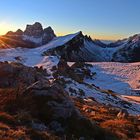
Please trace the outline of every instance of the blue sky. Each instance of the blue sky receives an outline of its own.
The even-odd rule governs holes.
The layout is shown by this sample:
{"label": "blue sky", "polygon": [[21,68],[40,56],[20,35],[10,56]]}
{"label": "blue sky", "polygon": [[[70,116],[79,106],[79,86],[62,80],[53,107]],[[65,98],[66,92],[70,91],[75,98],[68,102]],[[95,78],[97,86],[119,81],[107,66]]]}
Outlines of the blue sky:
{"label": "blue sky", "polygon": [[15,30],[19,28],[24,29],[26,24],[31,24],[36,21],[40,22],[45,26],[52,26],[56,33],[56,34],[61,35],[69,33],[78,32],[76,31],[82,30],[86,34],[90,34],[93,38],[106,39],[116,39],[126,37],[136,33],[140,33],[140,0],[5,0],[1,1],[0,8],[0,34],[3,34],[9,30]]}

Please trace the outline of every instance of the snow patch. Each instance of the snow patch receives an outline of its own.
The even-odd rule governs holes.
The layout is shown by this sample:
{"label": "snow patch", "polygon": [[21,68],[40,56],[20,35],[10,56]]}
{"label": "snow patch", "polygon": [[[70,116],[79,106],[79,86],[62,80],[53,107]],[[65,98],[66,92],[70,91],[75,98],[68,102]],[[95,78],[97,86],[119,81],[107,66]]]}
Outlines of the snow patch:
{"label": "snow patch", "polygon": [[42,37],[37,38],[33,36],[30,36],[24,35],[23,34],[22,39],[26,41],[26,40],[37,44],[41,44],[42,42]]}

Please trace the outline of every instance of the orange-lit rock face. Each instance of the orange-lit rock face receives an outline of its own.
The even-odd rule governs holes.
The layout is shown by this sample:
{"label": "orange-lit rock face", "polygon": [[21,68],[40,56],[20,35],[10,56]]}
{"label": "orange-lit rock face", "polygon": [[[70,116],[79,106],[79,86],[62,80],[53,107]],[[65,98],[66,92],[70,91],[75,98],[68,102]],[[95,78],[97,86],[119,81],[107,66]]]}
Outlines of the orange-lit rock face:
{"label": "orange-lit rock face", "polygon": [[2,36],[0,36],[0,48],[8,48],[8,45],[4,40]]}
{"label": "orange-lit rock face", "polygon": [[35,47],[35,44],[27,41],[23,41],[21,37],[20,36],[10,35],[3,35],[5,36],[1,36],[0,39],[0,47],[3,48],[10,48],[21,47],[25,47],[30,48]]}

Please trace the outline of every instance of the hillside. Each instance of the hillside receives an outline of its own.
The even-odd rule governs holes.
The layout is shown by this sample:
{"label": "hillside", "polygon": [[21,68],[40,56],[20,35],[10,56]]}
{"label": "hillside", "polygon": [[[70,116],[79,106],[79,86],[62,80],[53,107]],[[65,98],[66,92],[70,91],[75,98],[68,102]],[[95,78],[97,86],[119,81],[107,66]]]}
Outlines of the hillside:
{"label": "hillside", "polygon": [[[0,124],[0,134],[1,132],[0,138],[5,139],[11,139],[13,140],[21,138],[26,140],[27,139],[40,139],[44,140],[49,139],[78,139],[83,138],[88,140],[93,138],[98,140],[103,139],[107,140],[118,139],[129,139],[133,138],[138,139],[140,135],[139,130],[139,116],[137,115],[140,111],[139,104],[134,98],[133,99],[125,100],[129,97],[122,97],[116,93],[110,90],[106,90],[91,83],[85,82],[89,79],[93,81],[97,78],[95,72],[89,70],[93,65],[79,63],[72,65],[71,68],[63,61],[61,60],[56,67],[53,66],[52,70],[47,73],[46,70],[41,67],[40,68],[34,67],[36,68],[27,67],[21,64],[15,63],[1,63],[0,74],[1,78],[3,79],[0,84]],[[111,126],[114,129],[110,129]],[[130,131],[131,128],[134,131]]]}
{"label": "hillside", "polygon": [[[2,46],[0,49],[0,88],[0,139],[5,140],[17,140],[21,139],[26,140],[44,140],[48,139],[57,140],[88,140],[92,139],[97,140],[115,140],[120,139],[133,140],[139,140],[140,136],[140,68],[140,62],[133,63],[137,61],[134,56],[139,55],[139,35],[108,44],[104,44],[99,40],[93,40],[90,36],[84,35],[81,31],[76,33],[57,37],[51,27],[43,28],[41,24],[37,22],[32,25],[27,25],[25,31],[9,32],[0,38],[0,45]],[[123,63],[125,62],[134,62],[132,63]]]}

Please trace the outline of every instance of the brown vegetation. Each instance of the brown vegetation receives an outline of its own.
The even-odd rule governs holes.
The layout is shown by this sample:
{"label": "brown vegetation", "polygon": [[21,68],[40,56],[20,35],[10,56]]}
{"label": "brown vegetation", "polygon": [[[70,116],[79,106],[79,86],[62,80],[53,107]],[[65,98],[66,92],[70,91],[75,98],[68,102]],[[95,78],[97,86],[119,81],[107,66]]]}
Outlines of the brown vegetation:
{"label": "brown vegetation", "polygon": [[97,124],[104,129],[109,132],[111,132],[117,136],[119,138],[117,139],[128,140],[139,140],[140,138],[140,121],[138,116],[133,116],[131,115],[126,118],[119,119],[117,116],[117,113],[118,115],[120,109],[109,106],[107,106],[97,103],[97,102],[90,99],[89,99],[86,101],[85,101],[82,99],[78,99],[74,98],[75,104],[78,108],[82,114],[91,120],[95,121],[96,123]]}

